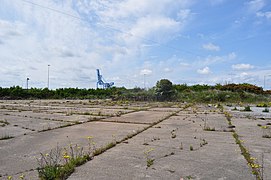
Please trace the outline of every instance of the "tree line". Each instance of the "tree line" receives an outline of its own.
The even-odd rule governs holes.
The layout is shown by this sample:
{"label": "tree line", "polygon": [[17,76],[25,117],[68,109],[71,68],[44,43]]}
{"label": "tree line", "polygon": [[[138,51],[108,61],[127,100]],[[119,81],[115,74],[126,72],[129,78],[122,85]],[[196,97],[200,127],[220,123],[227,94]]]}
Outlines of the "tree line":
{"label": "tree line", "polygon": [[47,88],[38,88],[24,89],[18,86],[14,86],[9,88],[4,88],[0,87],[0,99],[104,99],[109,98],[115,100],[123,100],[146,101],[185,101],[208,102],[219,102],[243,100],[258,100],[268,98],[270,97],[271,91],[264,91],[262,87],[250,84],[228,84],[224,85],[218,84],[213,86],[209,85],[201,85],[199,84],[190,86],[186,84],[173,84],[170,80],[166,79],[162,79],[159,81],[157,81],[156,86],[147,90],[142,88],[136,87],[132,89],[128,89],[124,87],[116,87],[105,89],[91,89],[69,88],[60,88],[52,90]]}

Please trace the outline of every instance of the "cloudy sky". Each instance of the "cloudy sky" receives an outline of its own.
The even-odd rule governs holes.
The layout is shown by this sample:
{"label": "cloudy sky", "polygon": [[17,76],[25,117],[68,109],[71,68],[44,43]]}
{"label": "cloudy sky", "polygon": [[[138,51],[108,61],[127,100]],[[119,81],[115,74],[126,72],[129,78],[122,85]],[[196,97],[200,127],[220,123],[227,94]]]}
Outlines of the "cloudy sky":
{"label": "cloudy sky", "polygon": [[28,86],[40,88],[47,87],[48,64],[50,73],[50,88],[76,87],[83,88],[96,88],[96,68],[100,69],[107,82],[114,81],[116,86],[135,87],[144,87],[144,78],[146,87],[152,87],[159,79],[166,78],[177,84],[211,84],[231,82],[238,83],[252,83],[260,86],[264,86],[264,75],[266,80],[266,88],[271,88],[271,64],[271,2],[267,0],[131,0],[0,0],[0,87],[8,87],[16,85],[26,87],[26,78],[30,78]]}

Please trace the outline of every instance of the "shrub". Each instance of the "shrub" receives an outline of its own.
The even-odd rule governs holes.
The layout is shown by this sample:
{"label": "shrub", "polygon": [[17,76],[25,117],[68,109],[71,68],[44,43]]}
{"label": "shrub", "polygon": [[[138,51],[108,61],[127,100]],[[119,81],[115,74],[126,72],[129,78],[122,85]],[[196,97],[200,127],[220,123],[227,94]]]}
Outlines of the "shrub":
{"label": "shrub", "polygon": [[267,107],[261,112],[268,113],[269,111],[269,109]]}
{"label": "shrub", "polygon": [[252,111],[250,107],[251,106],[246,106],[243,111]]}

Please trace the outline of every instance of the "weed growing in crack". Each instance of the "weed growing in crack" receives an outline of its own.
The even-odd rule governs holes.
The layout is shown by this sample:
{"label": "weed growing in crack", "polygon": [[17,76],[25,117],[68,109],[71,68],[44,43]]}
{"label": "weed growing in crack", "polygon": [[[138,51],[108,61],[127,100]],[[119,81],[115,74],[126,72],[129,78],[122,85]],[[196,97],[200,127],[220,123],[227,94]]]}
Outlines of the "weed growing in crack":
{"label": "weed growing in crack", "polygon": [[25,178],[25,175],[23,174],[22,174],[18,177],[22,180],[26,179]]}
{"label": "weed growing in crack", "polygon": [[70,144],[69,146],[64,148],[59,148],[57,145],[57,148],[52,150],[48,153],[44,154],[42,153],[40,154],[41,156],[38,160],[39,167],[37,168],[39,175],[40,179],[44,180],[65,179],[74,171],[75,167],[79,166],[85,163],[93,158],[93,157],[98,155],[115,146],[118,143],[115,141],[111,142],[104,146],[100,148],[96,148],[92,136],[87,136],[88,142],[88,148],[85,152],[82,146],[81,148],[78,144],[74,145]]}
{"label": "weed growing in crack", "polygon": [[155,150],[152,148],[151,148],[144,152],[145,155],[147,168],[151,167],[154,163],[155,159],[150,157],[150,153]]}
{"label": "weed growing in crack", "polygon": [[115,142],[111,142],[109,143],[105,146],[97,149],[94,151],[93,152],[93,156],[97,156],[97,155],[101,154],[107,150],[115,146],[116,146],[117,143]]}
{"label": "weed growing in crack", "polygon": [[261,112],[268,113],[269,113],[269,108],[265,107],[265,109]]}
{"label": "weed growing in crack", "polygon": [[244,111],[251,112],[252,111],[250,107],[251,106],[245,106],[243,110]]}
{"label": "weed growing in crack", "polygon": [[83,164],[89,160],[91,159],[90,153],[89,152],[87,153],[83,152],[83,147],[78,146],[77,144],[73,146],[74,145],[70,144],[69,147],[63,148],[58,147],[45,154],[41,153],[40,152],[41,157],[38,160],[38,164],[39,166],[37,170],[38,170],[39,176],[42,180],[65,179],[72,173],[74,172],[75,167]]}
{"label": "weed growing in crack", "polygon": [[238,134],[235,132],[232,133],[232,134],[235,139],[236,143],[237,144],[239,145],[241,152],[241,153],[247,161],[247,164],[251,167],[252,171],[252,174],[255,175],[257,180],[262,180],[261,173],[261,169],[260,171],[261,166],[255,162],[255,158],[251,157],[250,153],[249,152],[243,144],[244,141],[240,140]]}
{"label": "weed growing in crack", "polygon": [[207,125],[204,129],[204,131],[215,131],[215,127],[212,128],[208,126]]}
{"label": "weed growing in crack", "polygon": [[208,144],[208,143],[205,139],[201,139],[200,146],[200,147],[204,147],[203,146]]}
{"label": "weed growing in crack", "polygon": [[6,121],[8,120],[0,120],[0,123],[2,123],[2,125],[0,125],[1,127],[5,127],[5,126],[10,124],[10,123]]}
{"label": "weed growing in crack", "polygon": [[229,112],[225,111],[224,114],[227,120],[229,125],[232,125],[231,120],[232,116]]}
{"label": "weed growing in crack", "polygon": [[187,176],[183,179],[187,180],[186,179],[188,180],[195,179],[193,176],[189,175],[190,176]]}

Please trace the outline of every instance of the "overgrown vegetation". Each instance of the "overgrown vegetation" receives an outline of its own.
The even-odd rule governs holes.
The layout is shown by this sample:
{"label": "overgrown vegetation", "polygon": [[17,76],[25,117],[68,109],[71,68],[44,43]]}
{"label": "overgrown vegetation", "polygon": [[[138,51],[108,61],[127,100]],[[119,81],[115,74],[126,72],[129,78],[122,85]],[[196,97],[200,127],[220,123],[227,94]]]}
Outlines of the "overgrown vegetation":
{"label": "overgrown vegetation", "polygon": [[93,136],[89,136],[87,137],[88,141],[88,147],[85,149],[77,144],[73,145],[71,142],[68,147],[61,148],[57,146],[56,148],[45,154],[44,153],[40,153],[41,156],[38,160],[39,167],[37,168],[39,175],[40,179],[45,180],[66,179],[74,172],[75,168],[76,167],[81,165],[92,159],[93,157],[98,155],[115,146],[117,142],[115,141],[111,142],[106,145],[99,148],[96,148],[96,144],[93,140]]}
{"label": "overgrown vegetation", "polygon": [[261,165],[259,165],[256,161],[255,162],[256,158],[253,158],[249,152],[243,144],[243,142],[244,141],[240,140],[239,136],[236,132],[232,132],[234,133],[232,134],[235,139],[236,143],[237,144],[239,145],[242,155],[243,155],[247,162],[248,166],[250,166],[252,170],[252,174],[255,175],[255,176],[257,180],[261,180],[263,179],[261,171]]}
{"label": "overgrown vegetation", "polygon": [[69,148],[64,148],[62,149],[58,147],[57,148],[50,151],[50,153],[45,154],[41,153],[41,157],[38,161],[39,165],[38,171],[39,175],[39,177],[43,180],[66,179],[70,174],[74,172],[75,167],[83,164],[88,161],[91,157],[88,153],[83,153],[83,148],[77,145],[73,146],[71,144]]}
{"label": "overgrown vegetation", "polygon": [[[271,95],[271,91],[265,91],[260,87],[249,84],[232,84],[222,85],[218,84],[214,86],[206,85],[195,85],[189,86],[186,84],[179,84],[175,85],[170,81],[166,79],[159,80],[155,87],[146,90],[138,87],[131,89],[127,89],[123,87],[115,87],[107,89],[90,89],[68,88],[61,88],[53,90],[46,88],[43,89],[33,88],[26,90],[19,86],[7,88],[0,88],[0,99],[101,99],[110,98],[114,100],[122,100],[145,101],[165,101],[196,102],[205,103],[228,102],[244,102],[248,103],[263,102],[269,102]],[[259,106],[265,106],[270,104],[266,103],[264,104],[259,104]]]}

